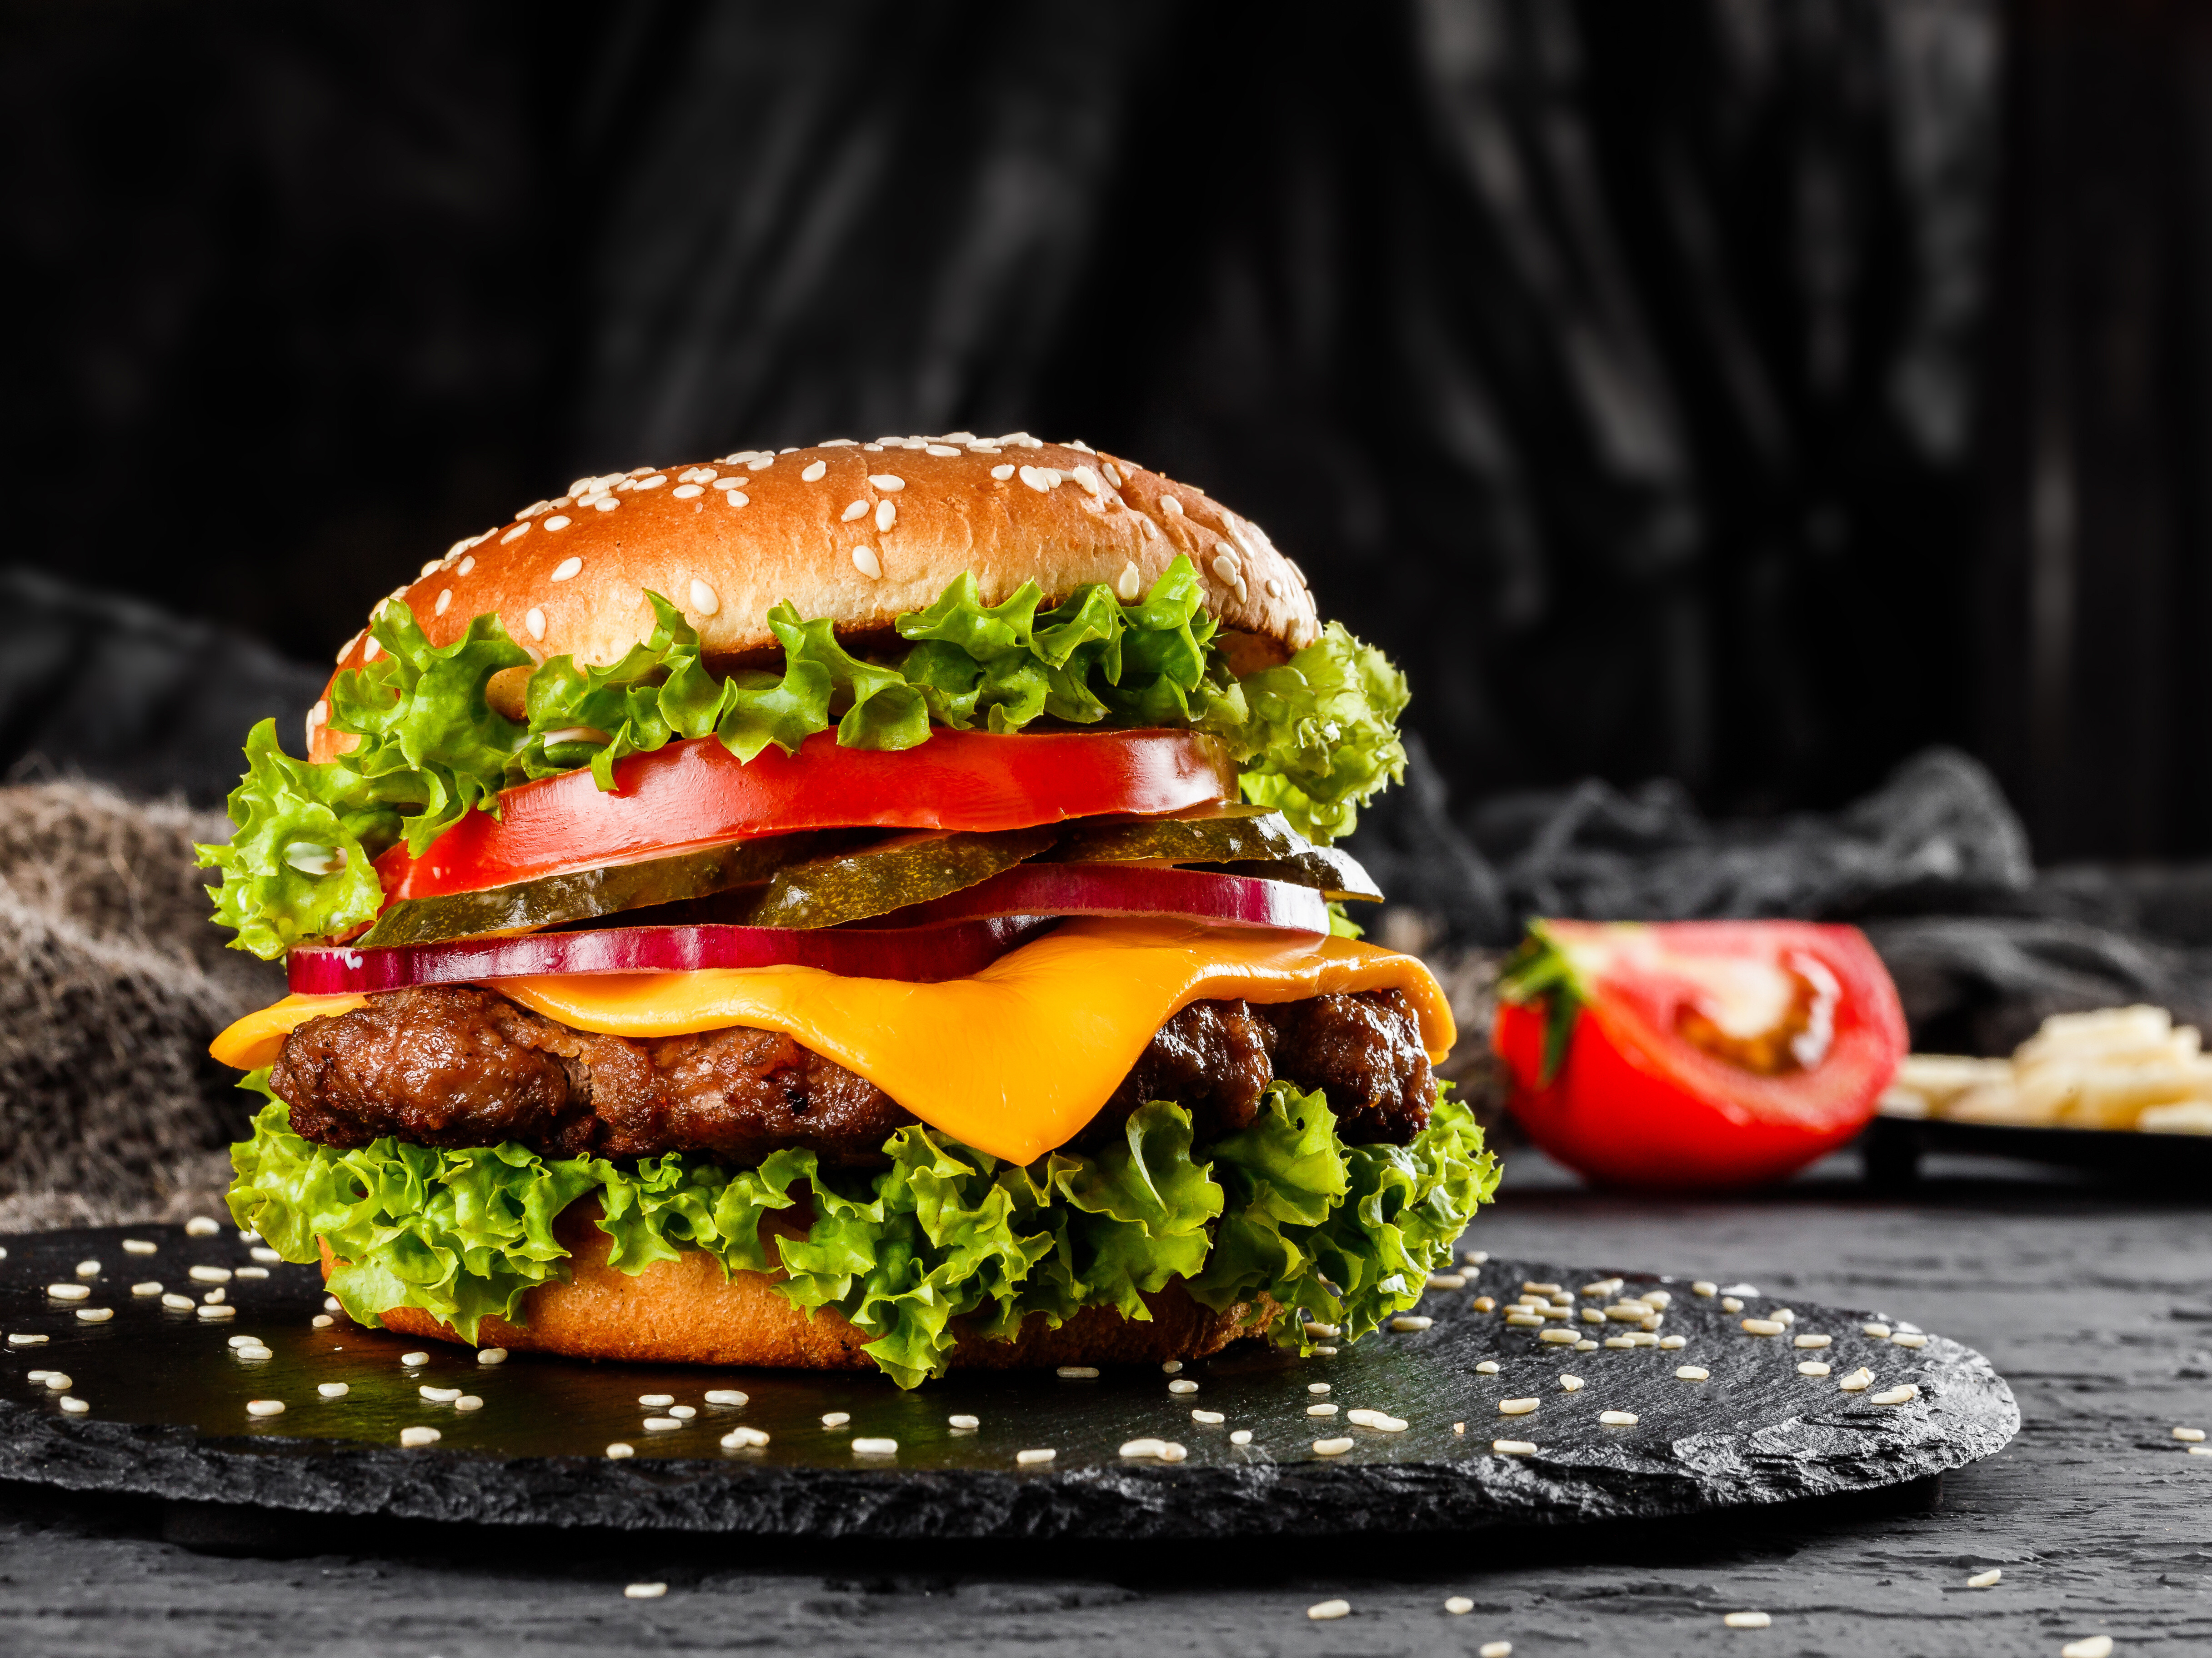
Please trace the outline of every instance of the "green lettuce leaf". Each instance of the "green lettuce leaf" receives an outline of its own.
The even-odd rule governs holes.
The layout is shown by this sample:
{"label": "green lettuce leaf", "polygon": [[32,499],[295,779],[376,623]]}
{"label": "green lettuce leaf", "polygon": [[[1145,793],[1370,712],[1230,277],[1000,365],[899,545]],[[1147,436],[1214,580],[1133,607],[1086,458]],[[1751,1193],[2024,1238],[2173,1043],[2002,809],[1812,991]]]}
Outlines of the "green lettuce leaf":
{"label": "green lettuce leaf", "polygon": [[901,750],[927,741],[933,726],[1014,732],[1043,718],[1074,725],[1191,726],[1221,738],[1238,761],[1246,798],[1279,808],[1308,838],[1323,845],[1353,827],[1358,806],[1404,771],[1394,722],[1407,701],[1403,680],[1382,656],[1334,625],[1285,665],[1237,680],[1226,669],[1197,571],[1180,556],[1139,601],[1123,604],[1102,583],[1080,588],[1048,611],[1034,583],[988,608],[972,574],[962,574],[927,609],[896,618],[902,649],[879,661],[848,653],[827,619],[805,619],[786,603],[766,618],[785,653],[782,672],[745,669],[719,678],[704,665],[698,634],[665,597],[647,592],[656,621],[652,635],[605,667],[553,656],[530,673],[523,722],[507,720],[485,700],[492,677],[533,660],[491,615],[477,616],[453,645],[433,648],[404,603],[387,600],[371,623],[376,659],[334,679],[329,725],[359,739],[351,752],[324,766],[289,760],[265,725],[249,741],[247,774],[232,799],[233,843],[199,848],[203,862],[223,869],[216,919],[238,931],[235,945],[271,958],[301,939],[341,936],[374,920],[379,901],[370,861],[401,838],[416,854],[473,808],[497,814],[502,788],[587,767],[602,789],[612,790],[617,762],[680,739],[714,736],[748,762],[772,743],[787,750],[833,727],[841,746]]}
{"label": "green lettuce leaf", "polygon": [[[1306,1317],[1341,1323],[1351,1338],[1412,1303],[1497,1180],[1466,1108],[1442,1099],[1428,1129],[1408,1147],[1343,1147],[1324,1100],[1277,1084],[1255,1127],[1199,1151],[1183,1108],[1157,1102],[1133,1112],[1123,1139],[1092,1155],[1060,1151],[1023,1168],[999,1162],[918,1125],[901,1129],[884,1145],[891,1165],[882,1171],[821,1170],[812,1152],[784,1150],[753,1169],[731,1169],[679,1154],[619,1164],[597,1157],[547,1159],[517,1145],[447,1152],[381,1139],[350,1152],[313,1145],[290,1132],[287,1107],[273,1098],[233,1151],[232,1215],[290,1261],[315,1261],[319,1236],[342,1260],[329,1285],[353,1318],[372,1326],[392,1306],[422,1307],[472,1339],[485,1315],[516,1320],[528,1290],[568,1274],[553,1222],[571,1202],[596,1198],[615,1266],[629,1273],[689,1249],[706,1250],[727,1271],[783,1269],[775,1291],[805,1309],[834,1307],[870,1338],[863,1349],[902,1388],[945,1373],[963,1326],[985,1338],[1010,1339],[1031,1315],[1056,1325],[1091,1305],[1148,1320],[1142,1298],[1180,1275],[1204,1303],[1221,1309],[1264,1291]],[[805,1205],[805,1235],[762,1237],[762,1221]],[[1302,1319],[1278,1326],[1279,1339],[1304,1341]],[[244,1084],[268,1096],[265,1071]]]}

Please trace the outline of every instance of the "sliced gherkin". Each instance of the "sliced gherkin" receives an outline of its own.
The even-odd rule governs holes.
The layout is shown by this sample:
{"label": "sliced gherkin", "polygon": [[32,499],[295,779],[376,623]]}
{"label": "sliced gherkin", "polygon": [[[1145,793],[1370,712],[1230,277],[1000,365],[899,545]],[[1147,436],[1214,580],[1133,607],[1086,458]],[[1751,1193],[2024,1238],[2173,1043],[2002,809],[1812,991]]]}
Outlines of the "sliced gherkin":
{"label": "sliced gherkin", "polygon": [[387,908],[358,944],[367,946],[417,944],[488,934],[538,930],[634,909],[692,900],[766,882],[780,870],[836,843],[830,832],[806,832],[754,839],[657,859],[550,876],[483,890],[400,901]]}
{"label": "sliced gherkin", "polygon": [[1296,832],[1279,811],[1243,805],[1199,816],[1073,823],[1066,829],[1051,855],[1053,861],[1155,862],[1192,866],[1212,872],[1279,880],[1314,888],[1332,900],[1381,900],[1381,890],[1357,860],[1338,849],[1315,847]]}
{"label": "sliced gherkin", "polygon": [[779,872],[747,919],[752,926],[793,928],[824,927],[866,919],[939,898],[988,878],[1050,847],[1059,834],[1052,826],[987,833],[932,833],[902,836],[853,851],[798,864]]}
{"label": "sliced gherkin", "polygon": [[1383,896],[1379,886],[1357,860],[1337,847],[1311,847],[1294,856],[1261,860],[1237,860],[1186,865],[1209,872],[1276,880],[1313,888],[1330,901],[1381,901]]}

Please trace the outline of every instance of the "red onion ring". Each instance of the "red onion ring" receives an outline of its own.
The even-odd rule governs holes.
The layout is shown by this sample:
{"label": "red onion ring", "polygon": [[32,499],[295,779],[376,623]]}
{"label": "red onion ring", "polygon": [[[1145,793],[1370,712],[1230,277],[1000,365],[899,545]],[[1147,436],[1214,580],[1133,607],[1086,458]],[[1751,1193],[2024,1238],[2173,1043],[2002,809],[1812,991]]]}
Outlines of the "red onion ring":
{"label": "red onion ring", "polygon": [[1023,864],[965,890],[880,919],[909,925],[931,926],[976,919],[1027,915],[1059,917],[1172,915],[1226,926],[1269,928],[1326,934],[1331,930],[1327,902],[1316,890],[1286,882],[1152,865],[1073,862]]}

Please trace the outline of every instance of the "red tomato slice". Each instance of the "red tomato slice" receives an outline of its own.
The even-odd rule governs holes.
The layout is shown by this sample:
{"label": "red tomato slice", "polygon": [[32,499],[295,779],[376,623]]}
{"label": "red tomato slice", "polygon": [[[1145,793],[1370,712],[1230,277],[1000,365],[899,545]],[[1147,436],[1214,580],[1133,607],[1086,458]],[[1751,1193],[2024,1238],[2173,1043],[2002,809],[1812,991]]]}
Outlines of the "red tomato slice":
{"label": "red tomato slice", "polygon": [[[1596,924],[1549,920],[1531,930],[1554,953],[1509,977],[1538,988],[1521,1000],[1501,999],[1492,1044],[1508,1070],[1512,1110],[1544,1151],[1600,1184],[1674,1187],[1740,1186],[1777,1181],[1851,1138],[1865,1125],[1907,1049],[1907,1030],[1893,984],[1865,937],[1854,927],[1780,921]],[[1563,993],[1578,1002],[1562,1059],[1547,1077],[1547,1022]]]}
{"label": "red tomato slice", "polygon": [[813,735],[792,756],[774,746],[742,762],[714,738],[682,741],[616,762],[617,792],[601,792],[587,769],[526,784],[502,793],[501,817],[472,811],[414,859],[402,843],[377,860],[388,901],[473,891],[526,879],[629,862],[769,834],[844,826],[982,831],[1013,829],[1108,813],[1160,814],[1237,799],[1236,768],[1219,741],[1191,732],[1160,730],[1002,735],[939,729],[916,748],[890,752],[838,746],[833,732]]}

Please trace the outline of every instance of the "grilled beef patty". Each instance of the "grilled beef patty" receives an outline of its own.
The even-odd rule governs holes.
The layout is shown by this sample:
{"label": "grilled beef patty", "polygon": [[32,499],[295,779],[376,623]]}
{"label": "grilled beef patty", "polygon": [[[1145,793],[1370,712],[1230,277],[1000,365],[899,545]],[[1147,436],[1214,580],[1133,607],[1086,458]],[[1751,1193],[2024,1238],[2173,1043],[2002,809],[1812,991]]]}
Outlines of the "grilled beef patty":
{"label": "grilled beef patty", "polygon": [[[270,1078],[297,1133],[313,1142],[350,1150],[386,1134],[410,1143],[453,1149],[518,1141],[547,1156],[647,1157],[670,1151],[700,1152],[739,1166],[788,1145],[813,1150],[828,1166],[878,1166],[888,1136],[916,1119],[872,1083],[778,1032],[744,1027],[641,1041],[578,1031],[477,987],[439,987],[375,993],[361,1009],[304,1023],[289,1035]],[[1138,1104],[1167,1099],[1190,1108],[1200,1145],[1250,1125],[1271,1079],[1325,1090],[1347,1144],[1406,1144],[1425,1126],[1436,1090],[1414,1016],[1399,991],[1326,995],[1279,1005],[1216,999],[1193,1004],[1164,1024],[1120,1088],[1076,1141],[1084,1147],[1110,1140]]]}

